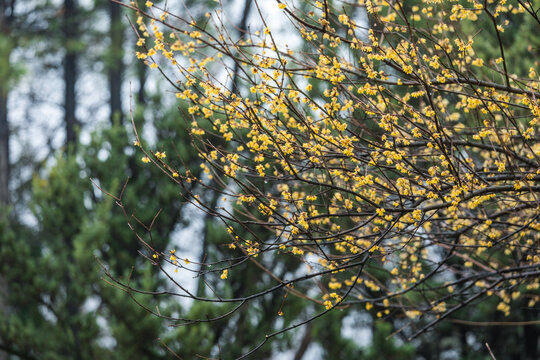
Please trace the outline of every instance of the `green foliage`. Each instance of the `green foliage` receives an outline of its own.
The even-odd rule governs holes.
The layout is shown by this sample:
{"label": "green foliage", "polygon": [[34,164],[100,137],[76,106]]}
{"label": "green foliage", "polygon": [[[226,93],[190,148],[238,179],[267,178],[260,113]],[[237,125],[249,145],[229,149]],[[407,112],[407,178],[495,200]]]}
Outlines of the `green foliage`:
{"label": "green foliage", "polygon": [[[475,33],[475,52],[481,57],[494,59],[502,56],[499,45],[498,38],[499,36],[503,45],[507,68],[510,74],[514,74],[520,77],[528,77],[530,67],[537,69],[538,65],[537,56],[540,50],[540,39],[536,35],[540,27],[537,21],[527,13],[520,14],[503,14],[496,18],[496,24],[506,24],[504,32],[498,31],[498,36],[494,24],[487,17],[483,17],[481,22],[474,22],[464,21],[463,26],[464,31],[470,33],[473,29]],[[540,1],[535,0],[530,2],[531,8],[538,9],[540,5]]]}
{"label": "green foliage", "polygon": [[[31,207],[38,226],[16,225],[1,233],[0,248],[6,261],[2,262],[2,269],[10,284],[10,300],[13,310],[9,319],[2,320],[2,337],[8,339],[12,346],[27,355],[47,359],[73,358],[77,353],[80,359],[108,358],[115,359],[154,359],[164,355],[155,341],[165,330],[163,321],[149,314],[123,292],[102,280],[102,273],[96,258],[116,276],[124,280],[131,275],[131,284],[139,288],[149,290],[163,287],[162,279],[150,264],[141,262],[139,252],[147,252],[128,227],[124,213],[114,202],[91,183],[91,176],[104,191],[119,195],[128,176],[131,180],[124,190],[123,200],[128,218],[133,212],[142,224],[149,224],[159,210],[158,204],[166,204],[151,234],[151,245],[164,252],[170,241],[170,235],[181,216],[182,203],[166,201],[178,195],[179,188],[170,181],[158,175],[159,171],[134,159],[134,151],[125,145],[129,143],[125,128],[118,126],[93,132],[89,145],[80,145],[76,153],[68,156],[60,154],[50,163],[50,167],[33,180]],[[167,312],[169,305],[145,297],[137,300],[153,309],[159,304],[161,311]],[[185,132],[167,126],[175,122],[168,119],[163,130]]]}

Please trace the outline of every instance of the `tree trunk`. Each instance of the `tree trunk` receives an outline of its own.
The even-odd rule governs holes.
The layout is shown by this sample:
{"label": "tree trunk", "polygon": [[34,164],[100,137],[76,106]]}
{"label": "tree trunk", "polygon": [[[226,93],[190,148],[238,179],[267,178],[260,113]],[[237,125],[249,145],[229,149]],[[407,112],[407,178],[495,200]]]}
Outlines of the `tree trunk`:
{"label": "tree trunk", "polygon": [[110,28],[110,37],[111,41],[110,54],[108,66],[108,74],[110,97],[110,117],[111,123],[118,121],[121,125],[123,121],[122,102],[122,96],[121,92],[122,88],[123,72],[124,65],[123,62],[123,50],[124,30],[121,18],[122,9],[121,9],[120,5],[111,1],[109,2]]}
{"label": "tree trunk", "polygon": [[[7,114],[7,90],[5,91],[0,86],[0,211],[5,211],[1,209],[9,203],[9,194],[8,190],[10,166],[9,159],[9,132]],[[0,310],[1,316],[7,316],[9,313],[8,305],[9,289],[7,281],[0,273]],[[8,359],[8,354],[1,350],[0,351],[0,360],[4,360]],[[4,339],[0,338],[0,345],[4,344]]]}
{"label": "tree trunk", "polygon": [[[528,360],[538,359],[540,355],[539,348],[540,335],[540,331],[537,325],[529,325],[524,327],[524,337],[523,346],[524,358]],[[524,321],[535,320],[539,318],[539,313],[537,310],[530,308],[524,306],[521,311],[522,312]]]}
{"label": "tree trunk", "polygon": [[8,189],[10,168],[9,157],[9,130],[7,112],[7,90],[0,89],[0,206],[5,205],[9,203],[9,194]]}
{"label": "tree trunk", "polygon": [[[250,10],[253,0],[245,0],[244,6],[243,13],[240,23],[238,25],[239,38],[239,42],[244,39],[247,31],[247,21],[249,16]],[[240,62],[237,60],[235,60],[233,71],[232,88],[232,93],[239,94],[238,82],[239,80]]]}
{"label": "tree trunk", "polygon": [[0,80],[0,206],[5,205],[9,203],[9,194],[8,189],[10,168],[9,155],[9,136],[8,113],[7,103],[10,83],[10,56],[13,49],[13,45],[10,39],[11,35],[11,25],[13,18],[13,1],[0,0],[0,37],[4,37],[8,40],[2,42],[3,46],[0,49]]}
{"label": "tree trunk", "polygon": [[[77,103],[76,92],[76,84],[78,75],[77,62],[79,49],[76,43],[78,40],[78,22],[79,20],[76,0],[64,0],[62,32],[65,40],[65,53],[63,66],[64,68],[64,83],[65,87],[64,100],[64,106],[65,110],[64,117],[66,136],[66,147],[68,152],[74,153],[77,140],[77,130],[76,107]],[[73,289],[71,276],[68,272],[66,275],[66,287],[68,294],[66,305],[70,323],[69,328],[73,337],[73,347],[66,347],[67,354],[75,359],[82,359],[81,344],[79,336],[80,324],[74,321],[78,313],[78,305],[72,293]],[[66,245],[72,247],[72,239],[65,239]]]}
{"label": "tree trunk", "polygon": [[146,93],[145,89],[147,78],[147,67],[144,63],[140,62],[138,62],[136,68],[137,66],[137,76],[139,84],[139,88],[137,92],[137,105],[142,106],[146,105]]}
{"label": "tree trunk", "polygon": [[[5,48],[0,48],[0,64],[2,76],[0,80],[0,211],[6,211],[1,209],[9,204],[9,182],[10,172],[9,131],[7,102],[8,100],[10,57],[12,49],[12,45],[9,40],[4,43]],[[14,1],[9,2],[4,0],[0,0],[0,37],[5,37],[10,40],[11,24],[14,15],[13,11]],[[9,316],[9,289],[7,279],[0,274],[0,315]],[[8,353],[4,351],[0,350],[0,360],[4,360],[8,359]],[[0,345],[4,345],[5,339],[0,338]]]}
{"label": "tree trunk", "polygon": [[76,0],[64,0],[64,7],[63,31],[66,43],[65,48],[65,53],[63,65],[64,69],[64,83],[65,87],[64,100],[64,110],[65,108],[64,120],[66,135],[66,144],[68,148],[76,144],[76,127],[77,123],[76,116],[76,91],[77,69],[77,50],[74,43],[77,39],[78,28],[77,27]]}

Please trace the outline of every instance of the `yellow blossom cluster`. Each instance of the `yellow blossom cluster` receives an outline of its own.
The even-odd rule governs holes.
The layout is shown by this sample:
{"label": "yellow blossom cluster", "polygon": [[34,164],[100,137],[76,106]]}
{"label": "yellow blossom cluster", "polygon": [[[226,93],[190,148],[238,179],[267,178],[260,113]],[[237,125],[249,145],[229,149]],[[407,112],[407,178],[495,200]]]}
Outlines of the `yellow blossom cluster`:
{"label": "yellow blossom cluster", "polygon": [[[212,27],[190,21],[182,28],[156,16],[146,26],[141,13],[137,21],[140,39],[138,57],[154,68],[160,58],[169,62],[178,78],[176,94],[187,105],[194,144],[198,148],[206,178],[217,178],[225,190],[234,188],[233,198],[243,216],[223,216],[224,221],[252,228],[253,238],[240,238],[231,225],[229,232],[234,241],[229,247],[251,258],[267,253],[293,255],[323,278],[328,288],[320,302],[327,310],[346,302],[359,303],[382,318],[398,307],[407,318],[434,318],[454,312],[472,288],[479,297],[495,296],[501,299],[497,309],[508,315],[515,300],[526,294],[529,299],[538,299],[540,263],[540,148],[538,127],[540,120],[540,81],[533,68],[525,80],[512,73],[502,53],[490,59],[477,52],[474,34],[467,32],[467,24],[486,20],[499,33],[509,26],[507,18],[527,16],[524,6],[503,1],[476,1],[424,0],[405,10],[403,1],[361,0],[354,3],[307,1],[312,11],[300,12],[288,3],[276,2],[278,9],[289,12],[305,45],[303,51],[295,51],[277,41],[266,24],[237,43],[232,41],[218,22]],[[243,69],[235,75],[242,87],[239,92],[218,78],[223,69],[233,72],[224,58],[232,59]],[[177,181],[194,181],[204,184],[204,180],[166,168]],[[274,234],[271,242],[256,237],[258,227]],[[363,23],[350,14],[359,9],[365,10],[369,22]],[[412,301],[414,292],[422,293],[423,301]],[[156,152],[153,156],[164,162],[165,152]],[[221,278],[228,278],[228,270],[222,271]]]}

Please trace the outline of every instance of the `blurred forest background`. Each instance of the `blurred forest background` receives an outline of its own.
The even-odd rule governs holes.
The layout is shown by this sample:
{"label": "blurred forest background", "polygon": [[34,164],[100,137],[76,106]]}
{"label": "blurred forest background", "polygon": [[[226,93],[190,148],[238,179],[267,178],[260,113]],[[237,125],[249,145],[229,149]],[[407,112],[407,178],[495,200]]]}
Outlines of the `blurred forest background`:
{"label": "blurred forest background", "polygon": [[[134,147],[130,115],[147,142],[153,149],[161,149],[157,139],[174,143],[185,169],[200,173],[199,159],[191,146],[183,116],[187,104],[171,101],[169,84],[135,57],[137,39],[129,23],[135,16],[117,4],[103,0],[0,0],[0,359],[170,359],[176,353],[186,360],[203,353],[229,360],[253,348],[252,339],[275,328],[279,321],[289,325],[307,304],[299,299],[288,299],[288,311],[277,320],[272,308],[283,301],[283,294],[273,293],[256,301],[260,304],[217,323],[178,327],[143,310],[134,300],[191,318],[221,314],[222,307],[212,304],[182,302],[173,296],[133,298],[103,280],[102,264],[113,274],[144,290],[168,289],[168,282],[140,255],[141,245],[127,226],[123,212],[90,181],[117,195],[129,177],[123,200],[128,213],[135,212],[144,223],[150,223],[158,211],[162,209],[151,237],[155,247],[165,250],[175,248],[178,254],[196,251],[195,257],[211,258],[229,250],[219,245],[227,236],[225,229],[212,219],[184,206],[178,195],[180,190],[154,167],[144,165]],[[282,335],[255,354],[252,358],[309,359],[490,359],[486,341],[499,359],[539,359],[540,326],[474,326],[466,323],[446,322],[413,342],[406,342],[400,333],[390,336],[391,325],[378,321],[376,315],[360,309],[352,311],[334,311],[310,325]],[[249,22],[253,0],[191,0],[169,1],[170,13],[188,11],[195,19],[222,5],[232,23],[228,24],[238,37]],[[462,310],[460,318],[478,322],[538,320],[538,311],[527,310],[504,317],[493,302],[488,301]],[[228,284],[231,294],[256,292],[272,280],[246,262],[244,278],[235,277]],[[527,22],[510,28],[504,35],[508,44],[540,46],[540,40]],[[506,56],[513,62],[523,62],[523,69],[538,65],[517,51]],[[196,292],[205,290],[196,281],[217,281],[209,276],[185,280]],[[285,273],[294,266],[278,258]],[[207,193],[208,199],[217,204],[217,194]]]}

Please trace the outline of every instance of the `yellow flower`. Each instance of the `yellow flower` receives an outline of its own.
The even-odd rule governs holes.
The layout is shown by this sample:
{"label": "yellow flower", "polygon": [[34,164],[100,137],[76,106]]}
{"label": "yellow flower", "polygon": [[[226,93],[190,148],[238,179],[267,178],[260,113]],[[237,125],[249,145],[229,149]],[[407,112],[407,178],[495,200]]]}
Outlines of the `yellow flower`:
{"label": "yellow flower", "polygon": [[331,301],[330,300],[326,300],[325,302],[324,300],[324,305],[327,310],[331,309],[332,307],[333,306]]}
{"label": "yellow flower", "polygon": [[483,59],[478,58],[476,59],[475,60],[471,62],[471,64],[478,67],[482,67],[484,63]]}
{"label": "yellow flower", "polygon": [[220,277],[222,280],[227,279],[228,275],[228,270],[223,270],[223,271]]}
{"label": "yellow flower", "polygon": [[153,6],[153,2],[149,1],[146,1],[145,5],[148,7],[152,7]]}
{"label": "yellow flower", "polygon": [[279,6],[278,7],[281,9],[287,8],[285,7],[288,5],[281,3],[277,5]]}
{"label": "yellow flower", "polygon": [[141,161],[144,163],[149,163],[151,161],[149,157],[147,156],[145,156],[141,158]]}
{"label": "yellow flower", "polygon": [[164,152],[156,152],[155,155],[158,159],[162,159],[166,157],[166,153]]}

